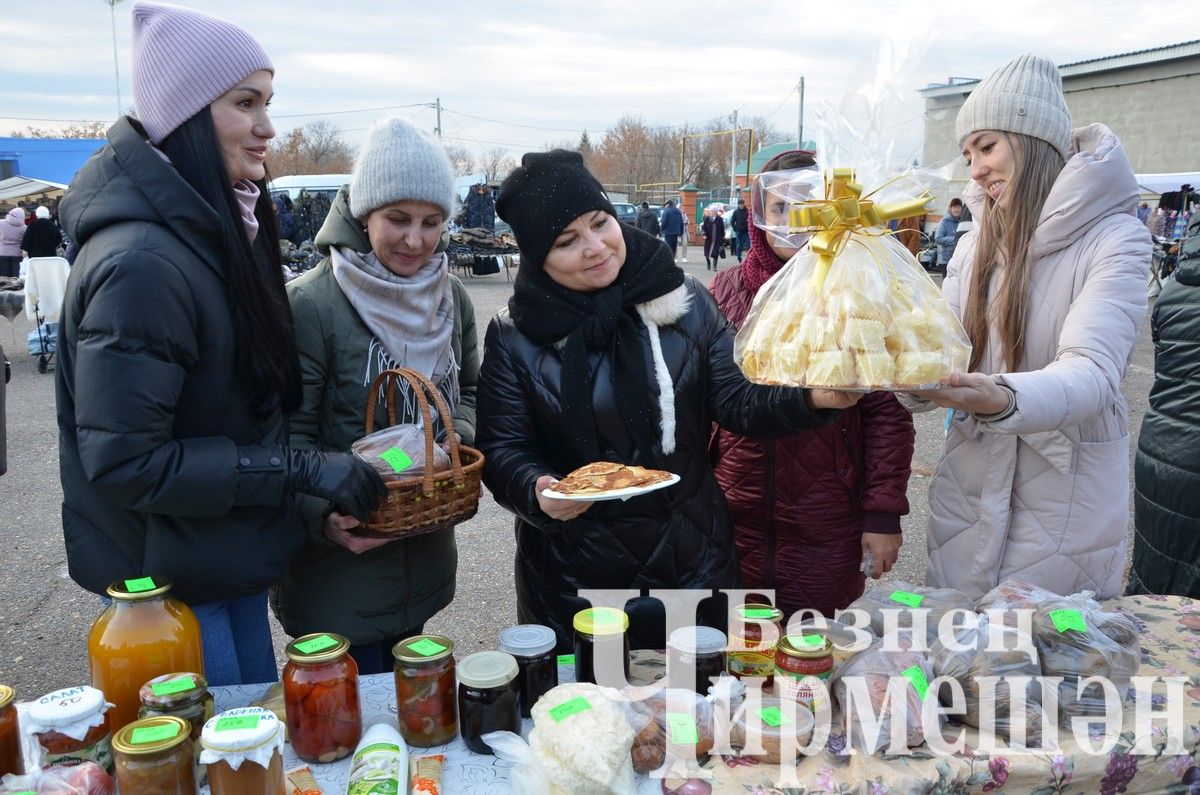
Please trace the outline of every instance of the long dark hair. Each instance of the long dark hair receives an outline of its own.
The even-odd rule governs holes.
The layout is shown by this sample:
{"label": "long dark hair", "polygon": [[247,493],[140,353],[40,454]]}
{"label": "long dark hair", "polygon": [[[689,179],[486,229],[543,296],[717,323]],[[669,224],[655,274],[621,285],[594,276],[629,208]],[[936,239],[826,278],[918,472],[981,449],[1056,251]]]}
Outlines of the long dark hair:
{"label": "long dark hair", "polygon": [[206,106],[165,138],[159,146],[183,179],[216,211],[219,221],[235,335],[235,373],[243,393],[260,417],[266,417],[278,408],[286,414],[298,409],[301,395],[300,369],[291,312],[284,288],[276,217],[265,179],[256,182],[260,192],[254,209],[258,227],[259,257],[247,235],[216,136],[210,108]]}

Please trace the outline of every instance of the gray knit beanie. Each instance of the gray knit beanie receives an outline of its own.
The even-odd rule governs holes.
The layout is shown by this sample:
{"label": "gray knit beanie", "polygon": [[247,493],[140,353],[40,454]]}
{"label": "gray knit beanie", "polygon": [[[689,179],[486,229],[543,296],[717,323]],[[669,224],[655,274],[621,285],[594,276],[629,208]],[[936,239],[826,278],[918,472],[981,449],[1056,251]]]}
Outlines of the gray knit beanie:
{"label": "gray knit beanie", "polygon": [[355,218],[363,220],[376,209],[400,201],[423,201],[441,208],[447,221],[453,215],[455,192],[453,169],[442,145],[430,136],[403,119],[389,118],[375,124],[368,133],[368,140],[355,166],[350,187],[350,209]]}
{"label": "gray knit beanie", "polygon": [[1071,133],[1071,118],[1063,95],[1061,76],[1056,66],[1047,59],[1024,54],[988,75],[968,97],[959,111],[956,122],[956,135],[960,149],[969,135],[982,130],[996,130],[1023,134],[1047,141],[1067,160]]}

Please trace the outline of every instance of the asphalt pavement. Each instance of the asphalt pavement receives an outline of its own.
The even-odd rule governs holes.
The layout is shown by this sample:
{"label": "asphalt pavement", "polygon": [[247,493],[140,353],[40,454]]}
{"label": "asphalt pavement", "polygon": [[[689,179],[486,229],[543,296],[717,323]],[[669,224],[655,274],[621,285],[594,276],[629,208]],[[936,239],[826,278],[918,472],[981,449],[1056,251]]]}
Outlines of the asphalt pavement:
{"label": "asphalt pavement", "polygon": [[[0,546],[4,551],[0,574],[0,682],[14,687],[20,699],[29,699],[52,690],[88,681],[87,642],[89,627],[102,608],[98,597],[84,591],[68,578],[61,528],[61,487],[59,482],[53,374],[38,374],[35,359],[25,351],[25,337],[33,324],[20,316],[9,331],[0,319],[0,341],[13,363],[13,379],[8,390],[8,473],[0,479]],[[451,637],[462,654],[495,647],[499,631],[516,623],[513,573],[514,534],[512,516],[498,506],[485,491],[477,517],[458,527],[459,569],[455,601],[427,624],[427,630]],[[903,521],[904,542],[898,564],[887,579],[923,580],[928,477],[942,449],[942,411],[916,415],[917,446],[909,488],[911,512]],[[1134,448],[1153,375],[1153,355],[1147,327],[1144,323],[1129,377],[1123,387],[1131,405]],[[475,306],[481,347],[488,320],[507,302],[513,287],[502,274],[464,279]],[[680,266],[706,283],[713,274],[705,272],[699,246],[692,246],[690,262]],[[276,651],[282,667],[286,637],[272,617]]]}

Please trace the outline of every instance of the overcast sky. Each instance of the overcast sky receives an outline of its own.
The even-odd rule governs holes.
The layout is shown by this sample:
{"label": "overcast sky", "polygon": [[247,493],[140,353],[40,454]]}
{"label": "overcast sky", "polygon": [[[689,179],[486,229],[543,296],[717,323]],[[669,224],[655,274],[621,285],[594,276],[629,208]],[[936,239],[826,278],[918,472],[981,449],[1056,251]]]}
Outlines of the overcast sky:
{"label": "overcast sky", "polygon": [[[278,132],[321,118],[335,122],[357,144],[372,121],[394,113],[432,131],[435,111],[421,105],[441,98],[443,137],[478,151],[501,144],[514,154],[577,138],[586,128],[596,141],[624,113],[656,125],[701,124],[721,114],[763,115],[793,135],[797,122],[796,83],[804,75],[808,125],[819,102],[840,102],[851,76],[873,73],[881,39],[888,30],[923,53],[899,91],[902,101],[889,115],[897,130],[897,156],[919,155],[921,103],[914,90],[949,76],[980,77],[1014,56],[1030,50],[1062,64],[1200,38],[1200,17],[1175,4],[1143,6],[1126,0],[966,2],[708,2],[700,0],[546,1],[509,0],[505,2],[325,0],[182,0],[184,4],[230,19],[256,35],[276,64],[274,118]],[[109,0],[40,0],[6,12],[0,43],[0,133],[62,119],[114,120],[117,106]],[[116,5],[116,41],[122,108],[130,108],[130,0]]]}

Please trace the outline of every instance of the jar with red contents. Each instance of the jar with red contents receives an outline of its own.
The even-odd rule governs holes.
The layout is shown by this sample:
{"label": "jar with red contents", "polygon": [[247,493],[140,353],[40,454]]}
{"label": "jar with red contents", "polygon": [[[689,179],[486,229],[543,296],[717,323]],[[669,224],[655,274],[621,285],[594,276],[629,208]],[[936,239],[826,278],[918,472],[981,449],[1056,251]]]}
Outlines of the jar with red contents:
{"label": "jar with red contents", "polygon": [[734,621],[730,625],[729,639],[730,643],[727,658],[728,673],[738,678],[747,677],[764,677],[766,686],[772,686],[775,669],[776,645],[782,634],[783,611],[769,605],[747,604],[737,608]]}
{"label": "jar with red contents", "polygon": [[289,660],[284,669],[282,677],[288,738],[297,756],[308,762],[329,763],[352,754],[362,735],[362,721],[358,690],[358,669],[354,659],[348,655],[349,643],[345,637],[330,633],[314,633],[299,637],[288,645],[285,652]]}
{"label": "jar with red contents", "polygon": [[777,645],[775,658],[777,682],[776,693],[783,699],[793,700],[813,711],[829,704],[828,695],[828,683],[833,667],[832,650],[827,637],[812,631],[807,631],[802,634],[788,635],[782,638]]}
{"label": "jar with red contents", "polygon": [[453,642],[446,637],[434,635],[417,635],[401,641],[392,648],[395,661],[394,673],[400,733],[408,745],[425,748],[446,744],[452,741],[458,733],[456,660],[453,655]]}
{"label": "jar with red contents", "polygon": [[14,704],[14,691],[8,686],[0,685],[0,778],[9,773],[20,775],[24,773],[23,759],[17,714]]}
{"label": "jar with red contents", "polygon": [[89,761],[95,762],[112,775],[114,768],[110,731],[107,713],[112,706],[101,691],[89,686],[78,686],[49,693],[29,705],[27,732],[31,732],[41,750],[41,765],[43,769],[54,766],[74,766]]}

